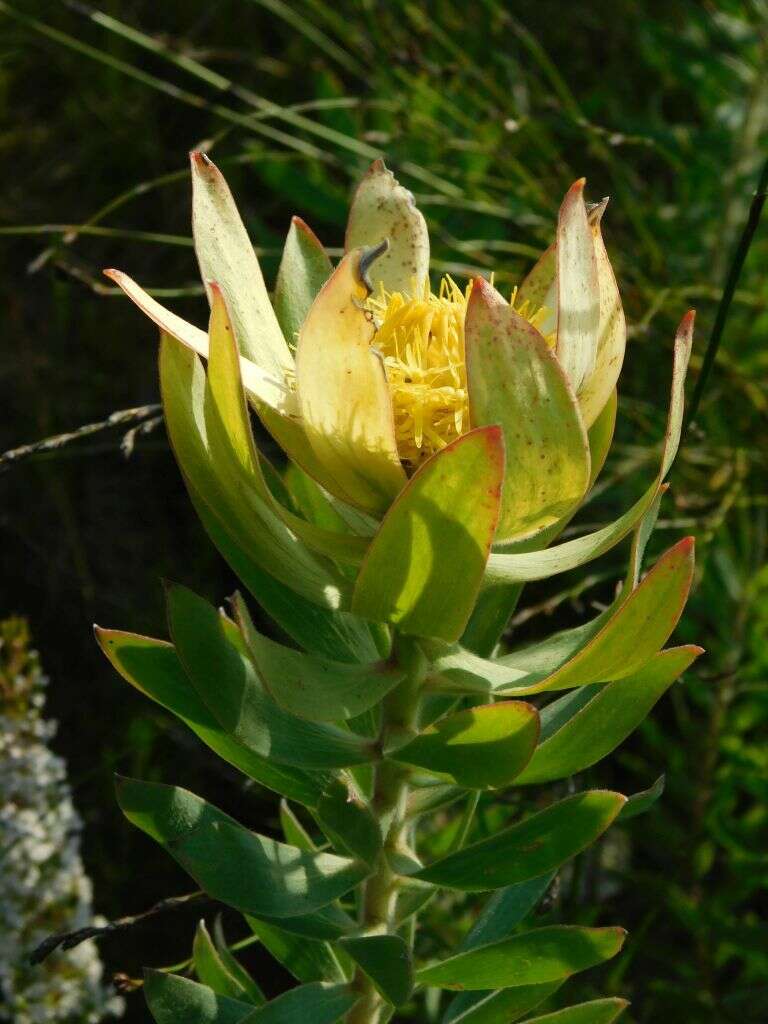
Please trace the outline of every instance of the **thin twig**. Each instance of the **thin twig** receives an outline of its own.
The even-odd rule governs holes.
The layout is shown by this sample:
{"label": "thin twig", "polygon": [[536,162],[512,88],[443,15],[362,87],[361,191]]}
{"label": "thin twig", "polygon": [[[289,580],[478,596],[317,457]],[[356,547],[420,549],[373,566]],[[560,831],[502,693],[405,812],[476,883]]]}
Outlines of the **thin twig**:
{"label": "thin twig", "polygon": [[121,446],[126,456],[131,453],[137,430],[146,433],[162,421],[161,407],[158,403],[139,407],[114,412],[103,421],[83,425],[72,431],[43,439],[6,452],[0,456],[0,473],[19,462],[38,455],[55,451],[86,436],[117,427],[126,426],[130,428]]}
{"label": "thin twig", "polygon": [[106,935],[127,930],[141,924],[146,920],[164,913],[175,911],[194,904],[217,902],[201,891],[196,891],[182,896],[172,897],[159,901],[147,910],[138,914],[124,917],[100,926],[89,926],[72,931],[55,934],[50,936],[37,946],[30,956],[30,964],[35,965],[41,963],[57,949],[68,950],[90,939],[98,939]]}
{"label": "thin twig", "polygon": [[685,429],[689,427],[697,412],[718,352],[727,319],[741,273],[759,223],[768,192],[768,158],[762,169],[756,191],[753,196],[745,225],[733,255],[715,320],[686,418]]}

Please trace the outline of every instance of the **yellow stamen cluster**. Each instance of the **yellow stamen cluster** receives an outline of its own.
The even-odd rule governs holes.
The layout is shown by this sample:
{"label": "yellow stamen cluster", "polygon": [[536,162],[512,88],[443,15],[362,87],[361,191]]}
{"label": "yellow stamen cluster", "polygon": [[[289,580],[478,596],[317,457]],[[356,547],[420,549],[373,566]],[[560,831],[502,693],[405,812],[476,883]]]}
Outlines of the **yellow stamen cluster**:
{"label": "yellow stamen cluster", "polygon": [[[467,304],[472,288],[471,282],[462,290],[448,275],[441,280],[438,293],[433,293],[427,279],[419,285],[414,281],[413,296],[398,292],[390,293],[382,289],[366,302],[373,315],[377,328],[373,344],[383,359],[392,400],[396,439],[400,456],[405,465],[412,469],[470,428],[464,342],[464,326]],[[525,302],[517,311],[537,327],[548,317],[545,308],[531,314]],[[515,306],[516,288],[510,301]]]}

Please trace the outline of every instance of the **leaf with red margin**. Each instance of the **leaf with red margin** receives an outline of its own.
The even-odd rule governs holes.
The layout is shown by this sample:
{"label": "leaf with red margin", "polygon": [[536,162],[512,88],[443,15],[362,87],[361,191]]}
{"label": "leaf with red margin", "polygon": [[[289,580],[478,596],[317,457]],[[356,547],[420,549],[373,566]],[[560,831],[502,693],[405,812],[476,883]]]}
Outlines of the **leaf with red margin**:
{"label": "leaf with red margin", "polygon": [[497,524],[504,473],[504,442],[500,427],[482,427],[464,434],[422,465],[388,511],[369,548],[358,577],[352,599],[352,612],[370,620],[396,624],[404,634],[437,637],[451,642],[461,635],[475,602]]}

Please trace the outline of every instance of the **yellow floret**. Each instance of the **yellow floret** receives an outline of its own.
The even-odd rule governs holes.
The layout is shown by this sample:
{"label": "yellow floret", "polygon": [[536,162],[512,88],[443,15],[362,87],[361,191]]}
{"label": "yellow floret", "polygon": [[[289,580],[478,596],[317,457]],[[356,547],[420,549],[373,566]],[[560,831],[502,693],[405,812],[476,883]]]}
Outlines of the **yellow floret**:
{"label": "yellow floret", "polygon": [[[414,468],[470,428],[464,342],[464,326],[467,304],[472,288],[470,281],[463,290],[448,276],[441,280],[438,294],[433,293],[427,279],[420,286],[414,281],[413,295],[382,290],[369,298],[367,305],[373,314],[377,329],[373,344],[383,359],[392,400],[396,438],[400,457],[407,467]],[[526,303],[517,311],[538,327],[548,315],[545,309],[531,311]],[[510,301],[515,304],[516,288]]]}

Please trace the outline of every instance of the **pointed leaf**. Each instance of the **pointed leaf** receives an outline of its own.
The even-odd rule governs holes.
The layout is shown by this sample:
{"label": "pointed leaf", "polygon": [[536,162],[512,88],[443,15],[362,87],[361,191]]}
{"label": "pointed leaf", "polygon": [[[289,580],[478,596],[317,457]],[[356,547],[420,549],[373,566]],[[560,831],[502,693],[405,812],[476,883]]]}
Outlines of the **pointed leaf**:
{"label": "pointed leaf", "polygon": [[626,324],[619,291],[601,233],[601,219],[608,201],[605,200],[589,213],[590,230],[592,235],[596,263],[600,305],[595,360],[592,370],[586,375],[578,395],[584,421],[589,428],[596,422],[614,390],[621,371],[626,345]]}
{"label": "pointed leaf", "polygon": [[333,780],[329,784],[313,812],[316,821],[336,849],[343,854],[357,858],[369,864],[374,864],[382,848],[381,826],[371,811],[350,788],[338,780]]}
{"label": "pointed leaf", "polygon": [[503,701],[457,712],[441,719],[404,746],[389,753],[394,760],[418,766],[432,772],[448,774],[460,785],[472,788],[501,787],[511,782],[528,763],[537,743],[539,731],[538,713],[532,705],[522,702]]}
{"label": "pointed leaf", "polygon": [[549,705],[541,712],[542,726],[542,739],[528,765],[517,779],[518,784],[540,783],[568,777],[595,764],[622,743],[646,717],[655,704],[671,685],[701,652],[701,648],[690,646],[670,649],[658,654],[646,665],[633,675],[602,687],[586,687],[572,692]]}
{"label": "pointed leaf", "polygon": [[[572,657],[537,681],[535,672],[525,679],[502,686],[498,692],[518,696],[622,679],[635,672],[660,650],[675,628],[684,607],[692,581],[694,568],[693,537],[681,541],[662,556],[636,589],[624,600],[619,600],[613,612],[599,631]],[[499,661],[520,668],[513,654]]]}
{"label": "pointed leaf", "polygon": [[504,431],[506,470],[496,542],[502,542],[532,536],[568,515],[583,498],[590,480],[590,456],[588,439],[573,392],[554,354],[540,332],[510,306],[495,296],[493,288],[480,278],[476,277],[468,305],[465,325],[466,355],[471,422],[476,426],[499,423]]}
{"label": "pointed leaf", "polygon": [[263,691],[249,657],[238,648],[225,632],[225,621],[214,607],[184,587],[173,585],[166,590],[170,628],[180,659],[195,688],[221,726],[240,743],[262,756],[299,767],[318,768],[343,767],[372,760],[374,755],[369,743],[349,732],[327,725],[311,723],[287,712],[274,703]]}
{"label": "pointed leaf", "polygon": [[338,607],[341,601],[336,579],[325,564],[317,560],[285,525],[251,478],[239,471],[232,448],[220,423],[214,399],[202,366],[197,356],[166,335],[161,344],[160,367],[163,404],[169,437],[178,463],[192,495],[203,499],[210,513],[238,549],[243,550],[262,568],[305,597],[322,605]]}
{"label": "pointed leaf", "polygon": [[[209,341],[206,332],[194,326],[164,307],[124,272],[113,269],[104,270],[105,276],[114,281],[140,310],[160,328],[162,333],[171,336],[191,351],[207,359],[209,354]],[[264,369],[241,354],[240,359],[240,370],[244,388],[254,400],[280,411],[285,415],[298,415],[298,406],[295,396],[283,378]]]}
{"label": "pointed leaf", "polygon": [[645,813],[658,801],[663,794],[665,786],[665,775],[662,774],[650,788],[631,795],[628,799],[617,820],[624,821]]}
{"label": "pointed leaf", "polygon": [[488,561],[486,583],[496,584],[543,579],[582,565],[611,549],[633,530],[655,500],[677,452],[682,427],[684,384],[692,343],[693,313],[688,313],[683,319],[676,334],[671,399],[659,474],[652,485],[632,508],[612,524],[596,532],[567,541],[544,550],[515,553],[492,553]]}
{"label": "pointed leaf", "polygon": [[576,394],[580,392],[583,382],[592,374],[595,365],[600,317],[600,295],[594,242],[583,197],[584,179],[579,179],[568,191],[559,212],[556,249],[557,325],[557,357]]}
{"label": "pointed leaf", "polygon": [[329,943],[290,933],[272,922],[268,922],[246,914],[246,919],[254,934],[258,936],[264,946],[279,963],[300,982],[331,981],[344,982],[346,979],[335,954]]}
{"label": "pointed leaf", "polygon": [[215,280],[222,289],[232,316],[235,332],[243,355],[280,380],[293,368],[293,360],[271,305],[259,263],[228,186],[222,174],[209,158],[201,152],[192,152],[191,157],[193,196],[193,230],[196,252],[204,285]]}
{"label": "pointed leaf", "polygon": [[145,968],[144,977],[144,995],[156,1024],[193,1024],[242,1024],[254,1009],[252,1003],[239,1001],[217,994],[210,988],[174,974]]}
{"label": "pointed leaf", "polygon": [[[208,367],[205,409],[207,438],[211,459],[223,484],[227,486],[230,494],[247,502],[255,512],[256,517],[266,521],[278,543],[295,542],[285,530],[285,526],[311,549],[338,561],[359,564],[367,548],[367,541],[350,534],[348,530],[328,530],[296,515],[282,503],[283,494],[277,494],[267,481],[265,471],[271,472],[277,486],[281,480],[256,450],[241,380],[235,335],[219,284],[211,283],[212,307],[210,329],[210,355]],[[283,525],[274,522],[274,512]]]}
{"label": "pointed leaf", "polygon": [[603,408],[588,430],[591,464],[589,490],[594,485],[604,465],[612,443],[615,429],[618,405],[618,397],[615,387]]}
{"label": "pointed leaf", "polygon": [[214,941],[217,952],[222,962],[228,971],[242,987],[244,991],[253,1003],[261,1006],[266,1000],[262,990],[235,956],[228,946],[222,925],[222,917],[219,913],[214,922]]}
{"label": "pointed leaf", "polygon": [[227,815],[190,792],[177,787],[120,778],[117,783],[118,802],[127,818],[162,845],[210,896],[246,913],[263,914],[279,918],[308,914],[327,905],[353,888],[370,872],[362,863],[324,853],[308,853],[249,831]]}
{"label": "pointed leaf", "polygon": [[461,634],[474,605],[497,522],[504,468],[502,434],[498,427],[484,427],[465,434],[422,464],[386,515],[362,565],[353,596],[352,611],[370,620],[397,624],[402,633],[454,640]]}
{"label": "pointed leaf", "polygon": [[330,985],[319,983],[312,983],[292,989],[277,997],[266,1005],[255,1010],[242,1024],[310,1024],[334,1024],[347,1014],[360,997],[347,985]]}
{"label": "pointed leaf", "polygon": [[317,848],[315,843],[287,801],[283,798],[280,802],[279,815],[284,838],[289,845],[293,845],[307,851],[314,852]]}
{"label": "pointed leaf", "polygon": [[566,1008],[549,1014],[530,1019],[526,1024],[612,1024],[623,1012],[629,1005],[627,1001],[619,998],[608,998],[595,1000]]}
{"label": "pointed leaf", "polygon": [[316,722],[336,722],[350,719],[372,708],[404,678],[405,672],[393,664],[381,661],[360,665],[347,664],[293,650],[263,637],[255,628],[242,598],[237,594],[234,599],[235,613],[258,675],[267,691],[277,704],[294,715]]}
{"label": "pointed leaf", "polygon": [[399,184],[381,160],[375,160],[356,190],[350,209],[344,248],[349,252],[355,248],[375,246],[386,238],[389,242],[389,250],[371,267],[370,276],[374,291],[378,292],[382,284],[386,291],[412,293],[414,282],[419,286],[428,274],[430,250],[428,230],[424,218],[416,207],[412,194]]}
{"label": "pointed leaf", "polygon": [[511,1024],[541,1003],[561,986],[562,980],[534,985],[527,985],[494,991],[474,991],[462,993],[453,998],[442,1020],[442,1024]]}
{"label": "pointed leaf", "polygon": [[233,976],[225,965],[208,932],[203,919],[198,924],[193,943],[193,963],[197,977],[201,983],[210,987],[215,993],[246,1002],[253,1002],[252,998],[239,981]]}
{"label": "pointed leaf", "polygon": [[626,801],[625,797],[615,792],[595,790],[580,793],[562,800],[489,838],[473,844],[413,873],[410,877],[435,884],[464,891],[486,891],[528,880],[555,869],[595,841],[611,824]]}
{"label": "pointed leaf", "polygon": [[354,932],[357,928],[357,922],[336,904],[332,903],[310,914],[296,915],[286,918],[278,918],[259,913],[259,919],[267,924],[277,926],[292,935],[302,938],[315,939],[323,941],[334,941],[344,935]]}
{"label": "pointed leaf", "polygon": [[300,217],[294,216],[288,232],[276,280],[274,296],[274,309],[284,336],[290,345],[295,345],[299,331],[316,296],[332,272],[331,262],[317,236]]}
{"label": "pointed leaf", "polygon": [[369,511],[380,512],[386,509],[406,481],[397,450],[391,401],[382,362],[371,347],[375,329],[363,306],[369,290],[362,280],[362,252],[356,250],[343,259],[315,300],[300,332],[296,358],[296,370],[300,409],[312,448],[329,475],[331,483],[320,481],[340,497]]}
{"label": "pointed leaf", "polygon": [[536,906],[549,888],[555,876],[554,871],[497,891],[492,895],[470,931],[460,946],[462,952],[495,942],[508,937]]}
{"label": "pointed leaf", "polygon": [[340,945],[371,980],[379,993],[393,1006],[401,1006],[409,1001],[413,988],[413,970],[410,951],[403,939],[395,935],[370,935],[348,937],[340,940]]}
{"label": "pointed leaf", "polygon": [[429,986],[472,990],[513,987],[557,981],[612,958],[621,950],[626,933],[622,928],[584,928],[569,926],[550,926],[525,933],[457,955],[419,971],[416,976],[417,983]]}
{"label": "pointed leaf", "polygon": [[300,769],[271,762],[242,746],[224,731],[195,690],[172,645],[163,641],[124,632],[96,627],[96,637],[104,653],[123,678],[142,693],[177,716],[205,743],[223,759],[259,783],[302,804],[313,805],[319,800],[326,780],[324,776],[312,775]]}

